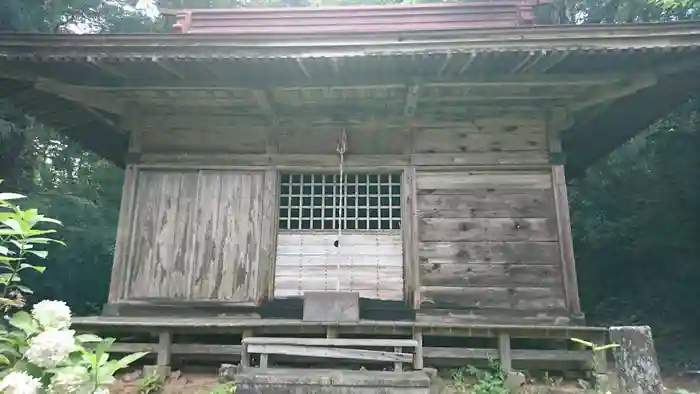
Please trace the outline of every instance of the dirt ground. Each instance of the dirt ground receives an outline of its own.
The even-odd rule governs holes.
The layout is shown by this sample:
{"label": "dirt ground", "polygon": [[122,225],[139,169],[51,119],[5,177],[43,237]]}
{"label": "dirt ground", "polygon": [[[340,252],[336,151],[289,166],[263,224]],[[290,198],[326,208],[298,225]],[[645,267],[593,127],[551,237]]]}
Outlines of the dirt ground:
{"label": "dirt ground", "polygon": [[[165,385],[162,390],[151,393],[170,394],[206,394],[217,385],[217,377],[214,371],[207,372],[201,371],[183,373],[175,371],[172,377]],[[586,392],[574,382],[565,382],[557,384],[529,384],[523,392],[526,393],[549,394],[582,394]],[[674,393],[676,389],[681,388],[685,389],[692,393],[700,393],[700,375],[668,376],[664,378],[664,384],[669,394]],[[141,376],[141,372],[131,372],[120,376],[119,380],[110,391],[115,394],[141,394],[138,387]],[[449,386],[449,382],[443,382],[447,386],[443,393],[454,393]],[[615,380],[615,376],[610,376],[611,380]]]}

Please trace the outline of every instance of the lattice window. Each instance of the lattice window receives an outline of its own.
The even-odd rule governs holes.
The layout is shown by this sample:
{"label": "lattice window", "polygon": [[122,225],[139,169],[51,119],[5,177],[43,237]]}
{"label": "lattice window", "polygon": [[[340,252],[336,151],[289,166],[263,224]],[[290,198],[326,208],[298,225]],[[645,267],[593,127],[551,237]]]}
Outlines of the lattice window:
{"label": "lattice window", "polygon": [[[345,180],[341,186],[339,174],[282,174],[281,179],[279,218],[279,230],[337,230],[341,217],[345,217],[343,221],[343,230],[398,230],[401,226],[401,175],[396,173],[378,174],[368,174],[350,173],[344,175]],[[344,205],[345,213],[340,212]]]}

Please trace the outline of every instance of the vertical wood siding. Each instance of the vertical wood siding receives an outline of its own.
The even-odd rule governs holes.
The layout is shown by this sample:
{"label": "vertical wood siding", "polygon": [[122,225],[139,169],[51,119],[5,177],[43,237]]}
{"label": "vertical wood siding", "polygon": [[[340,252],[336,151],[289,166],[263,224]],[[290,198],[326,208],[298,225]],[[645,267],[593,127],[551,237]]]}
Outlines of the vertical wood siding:
{"label": "vertical wood siding", "polygon": [[134,213],[133,249],[129,259],[128,289],[126,299],[161,298],[189,300],[253,301],[258,299],[258,268],[261,260],[264,172],[204,171],[154,171],[140,171]]}

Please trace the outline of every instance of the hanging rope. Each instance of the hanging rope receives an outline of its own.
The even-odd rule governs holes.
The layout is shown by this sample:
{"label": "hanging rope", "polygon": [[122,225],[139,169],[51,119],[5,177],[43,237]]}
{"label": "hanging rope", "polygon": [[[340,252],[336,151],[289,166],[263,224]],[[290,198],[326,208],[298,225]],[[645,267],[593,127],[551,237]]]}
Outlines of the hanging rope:
{"label": "hanging rope", "polygon": [[346,194],[344,178],[344,158],[347,148],[347,138],[345,129],[343,129],[340,140],[338,141],[336,150],[339,154],[339,173],[340,177],[339,188],[340,202],[339,207],[338,224],[337,229],[338,231],[336,240],[333,245],[337,248],[336,269],[337,267],[337,282],[336,291],[340,291],[340,252],[339,245],[343,226],[346,215],[346,206],[345,202]]}

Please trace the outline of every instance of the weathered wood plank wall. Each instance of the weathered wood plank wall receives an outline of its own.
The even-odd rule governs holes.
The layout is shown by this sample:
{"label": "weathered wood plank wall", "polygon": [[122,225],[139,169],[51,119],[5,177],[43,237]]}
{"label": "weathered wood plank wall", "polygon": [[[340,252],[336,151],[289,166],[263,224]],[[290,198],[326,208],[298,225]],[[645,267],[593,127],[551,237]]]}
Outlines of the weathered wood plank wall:
{"label": "weathered wood plank wall", "polygon": [[495,171],[447,172],[419,172],[417,176],[418,209],[421,215],[419,229],[420,245],[419,254],[421,278],[421,306],[425,308],[450,309],[482,308],[487,309],[547,311],[564,309],[564,301],[551,176],[550,172],[499,172]]}
{"label": "weathered wood plank wall", "polygon": [[120,295],[113,295],[111,299],[149,299],[158,298],[186,300],[257,301],[259,283],[258,272],[261,262],[270,258],[271,231],[263,232],[263,213],[265,172],[166,170],[140,170],[138,176],[133,211],[133,226],[126,261],[125,286]]}
{"label": "weathered wood plank wall", "polygon": [[[560,241],[568,224],[560,211],[568,209],[559,179],[553,179],[561,168],[550,164],[550,151],[555,151],[545,116],[524,117],[504,115],[500,117],[478,117],[461,123],[371,122],[348,124],[348,145],[347,168],[360,171],[387,169],[404,171],[402,231],[404,258],[404,299],[420,310],[419,319],[458,320],[512,322],[512,318],[534,322],[555,319],[573,305],[564,291],[576,291],[572,257]],[[182,253],[176,248],[166,252],[154,246],[160,239],[177,239],[186,228],[159,229],[158,217],[170,225],[170,215],[191,210],[191,227],[196,227],[189,246],[208,244],[213,250],[190,253],[189,274],[195,283],[183,294],[177,274],[163,280],[163,289],[146,286],[162,276],[157,269],[181,270],[179,261],[141,268],[124,295],[131,298],[153,296],[209,299],[258,300],[273,295],[277,240],[277,171],[337,171],[336,141],[342,127],[319,122],[312,125],[260,125],[237,129],[221,119],[211,121],[206,129],[193,133],[200,122],[176,117],[152,118],[142,124],[146,130],[140,142],[141,152],[133,166],[139,170],[138,192],[132,210],[136,221],[133,232],[141,242],[127,258],[132,268]],[[223,217],[245,217],[248,229],[227,229]],[[160,194],[177,192],[184,201],[169,200]],[[222,262],[232,260],[246,262],[234,269]],[[196,195],[182,188],[196,180]],[[243,189],[250,191],[243,200],[239,201]],[[218,200],[210,196],[223,192]],[[563,265],[563,255],[571,262]]]}

